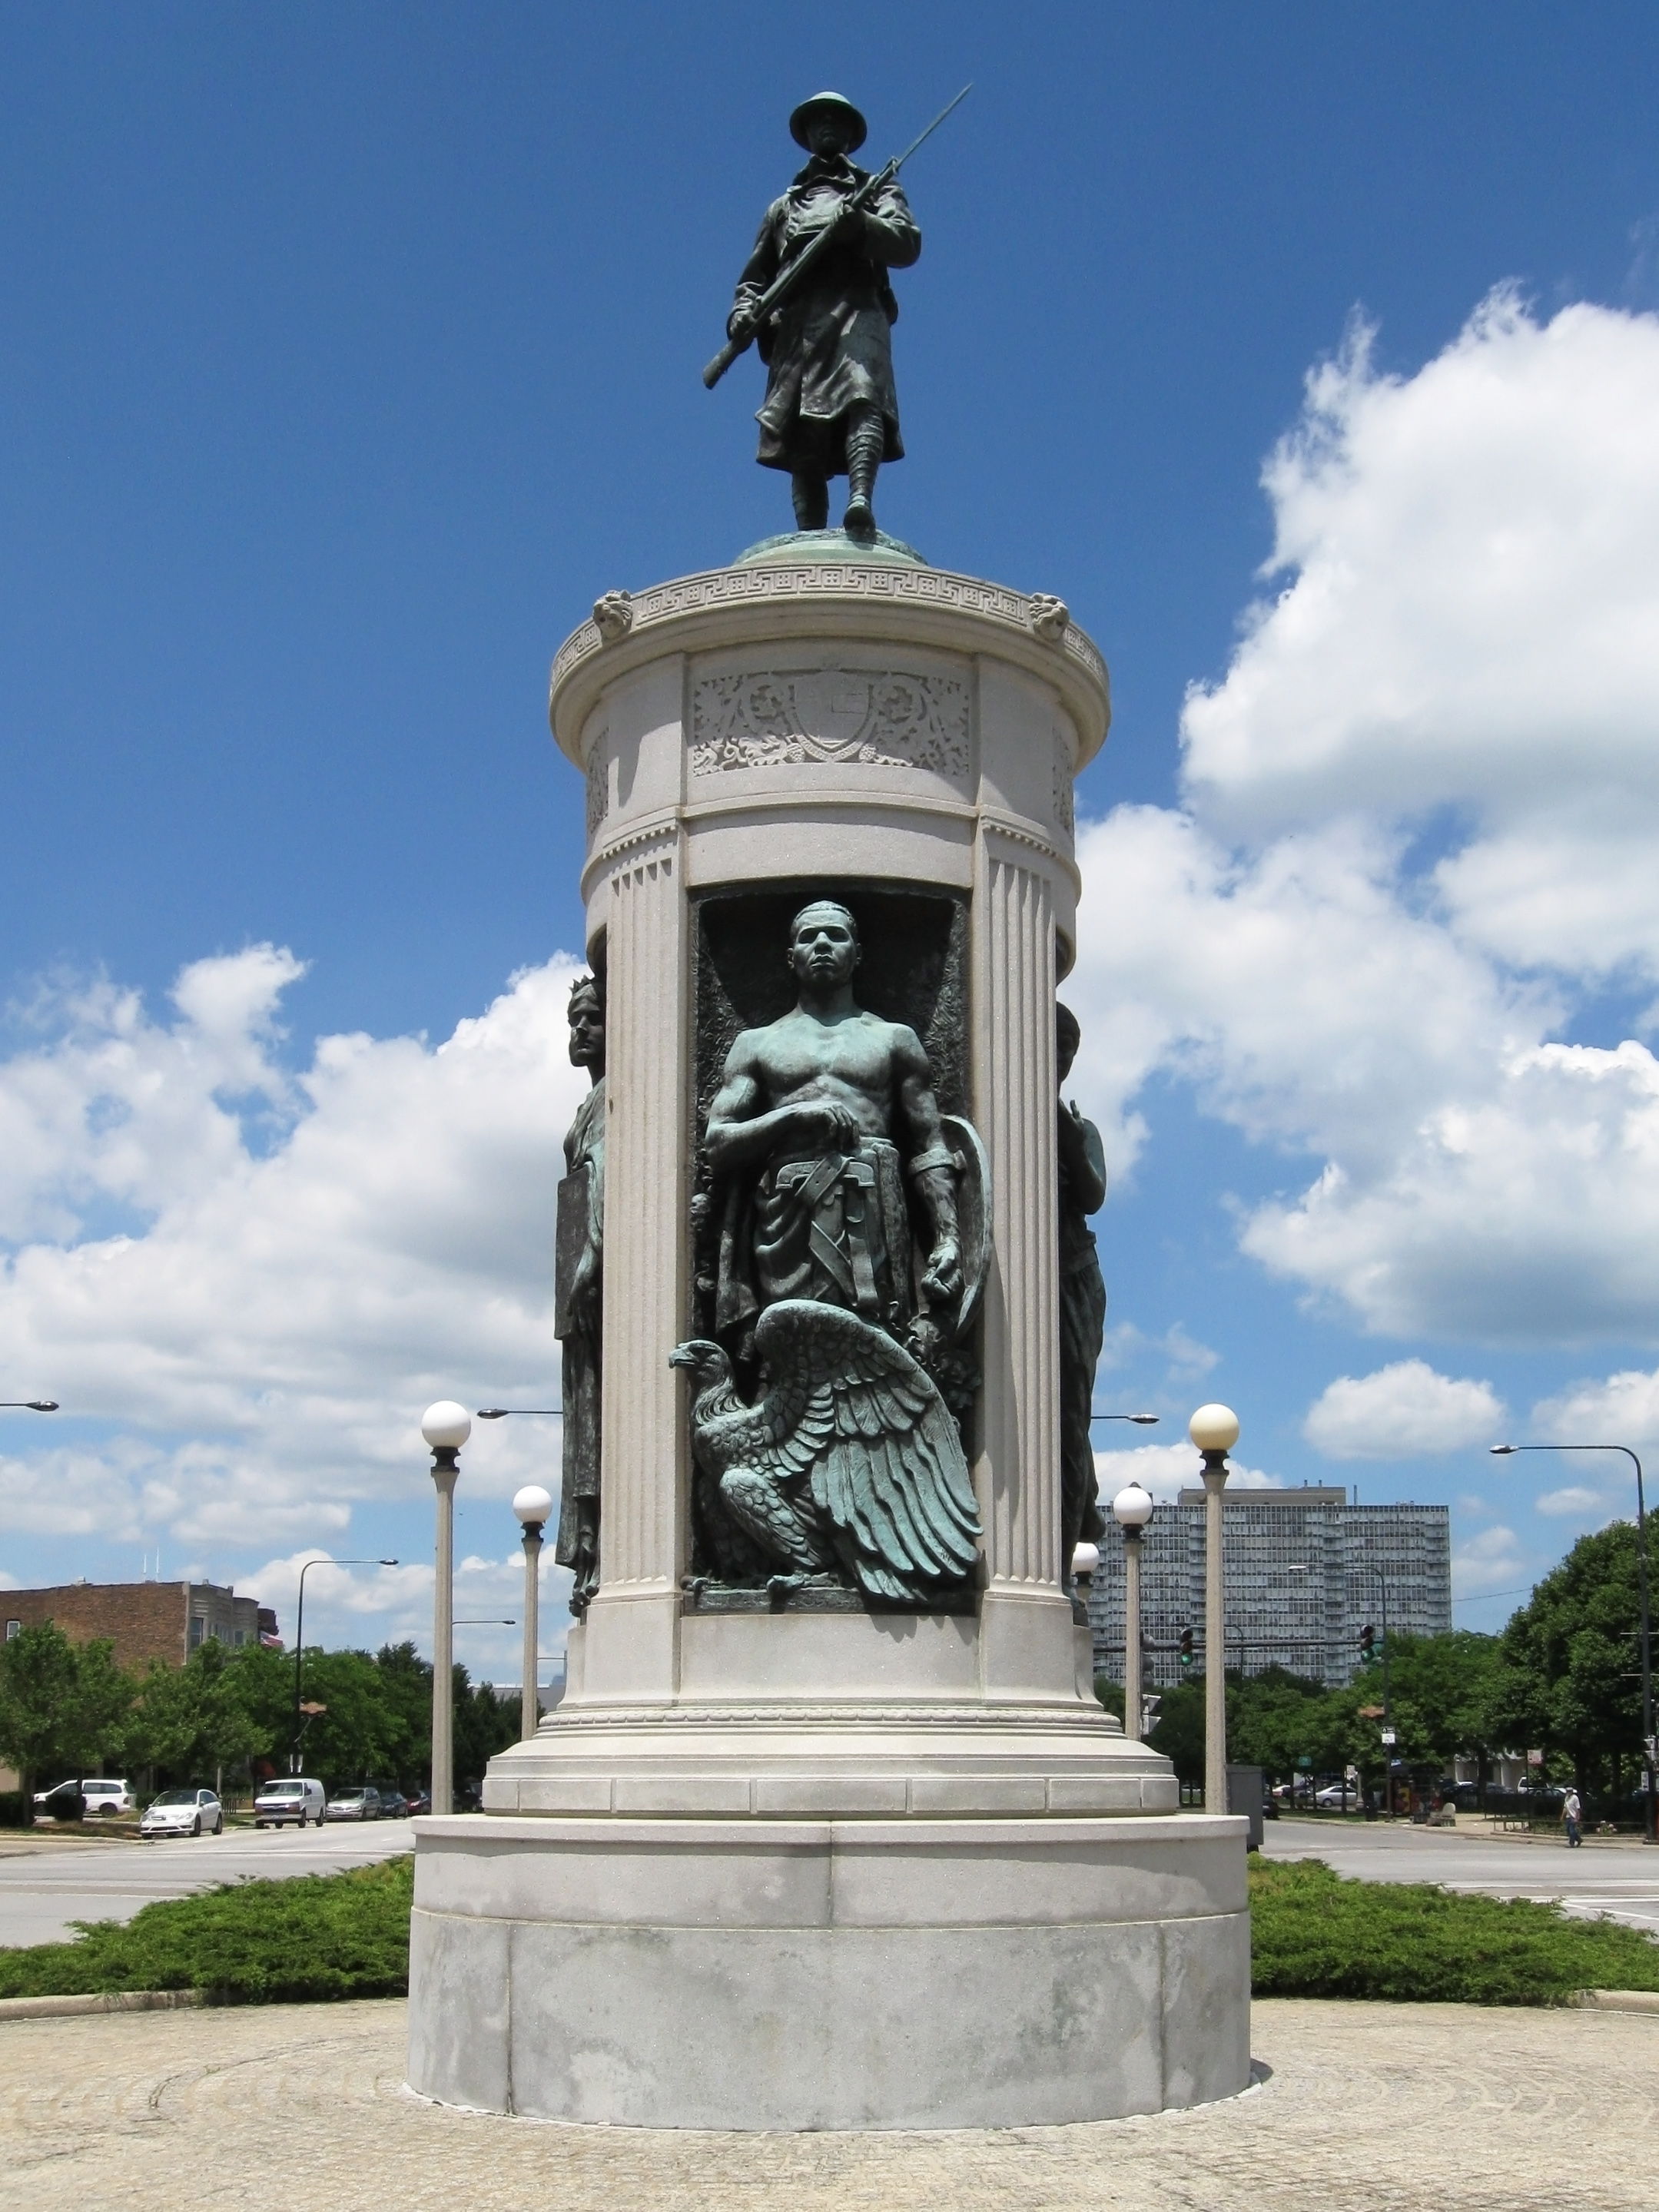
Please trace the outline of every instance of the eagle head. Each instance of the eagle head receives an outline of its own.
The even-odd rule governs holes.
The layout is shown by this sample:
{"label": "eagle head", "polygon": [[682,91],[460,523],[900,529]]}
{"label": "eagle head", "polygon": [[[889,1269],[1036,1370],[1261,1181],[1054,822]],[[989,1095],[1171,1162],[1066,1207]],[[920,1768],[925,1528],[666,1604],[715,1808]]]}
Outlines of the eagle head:
{"label": "eagle head", "polygon": [[700,1391],[731,1379],[731,1364],[726,1351],[717,1344],[708,1340],[691,1340],[677,1346],[668,1355],[669,1366],[690,1370]]}

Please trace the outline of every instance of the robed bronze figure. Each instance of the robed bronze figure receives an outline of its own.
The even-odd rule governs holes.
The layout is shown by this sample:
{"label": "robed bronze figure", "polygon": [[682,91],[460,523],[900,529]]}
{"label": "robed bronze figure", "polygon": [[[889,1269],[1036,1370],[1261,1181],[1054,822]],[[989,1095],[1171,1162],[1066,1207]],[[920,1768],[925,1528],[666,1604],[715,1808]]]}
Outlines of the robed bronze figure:
{"label": "robed bronze figure", "polygon": [[842,526],[852,535],[874,534],[873,491],[878,465],[903,457],[890,330],[899,311],[887,272],[915,263],[922,239],[896,178],[888,179],[855,209],[847,204],[870,177],[848,158],[866,138],[866,119],[839,94],[823,93],[801,104],[789,118],[792,135],[811,157],[768,211],[736,292],[727,331],[736,339],[750,325],[754,307],[782,271],[827,228],[836,234],[814,258],[802,283],[754,332],[769,376],[760,422],[759,463],[789,472],[797,526],[805,532],[828,525],[830,479],[845,473],[850,489]]}
{"label": "robed bronze figure", "polygon": [[[1072,1103],[1058,1101],[1060,1376],[1061,1466],[1060,1570],[1063,1586],[1073,1588],[1072,1559],[1079,1540],[1097,1541],[1105,1530],[1098,1503],[1091,1424],[1094,1377],[1103,1346],[1108,1297],[1088,1217],[1104,1204],[1107,1183],[1103,1150],[1097,1128]],[[1055,1005],[1057,1086],[1068,1076],[1080,1043],[1080,1026],[1067,1006]]]}
{"label": "robed bronze figure", "polygon": [[600,1463],[605,1100],[605,1021],[603,982],[592,976],[583,976],[573,988],[568,1010],[570,1060],[590,1072],[591,1087],[564,1141],[567,1171],[558,1190],[556,1263],[556,1328],[562,1350],[562,1478],[556,1560],[573,1571],[572,1614],[580,1620],[599,1583],[601,1499]]}

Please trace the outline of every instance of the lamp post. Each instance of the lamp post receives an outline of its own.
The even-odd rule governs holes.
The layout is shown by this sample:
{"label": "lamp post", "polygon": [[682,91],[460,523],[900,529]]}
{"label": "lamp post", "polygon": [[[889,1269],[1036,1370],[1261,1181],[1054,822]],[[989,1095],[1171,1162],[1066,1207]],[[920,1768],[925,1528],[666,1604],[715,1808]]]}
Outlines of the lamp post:
{"label": "lamp post", "polygon": [[25,1401],[0,1401],[0,1409],[15,1410],[29,1410],[40,1413],[52,1413],[60,1409],[58,1402],[42,1399]]}
{"label": "lamp post", "polygon": [[538,1485],[520,1488],[513,1499],[513,1510],[522,1525],[525,1560],[525,1589],[521,1720],[521,1741],[530,1741],[538,1732],[540,1717],[538,1691],[538,1623],[539,1566],[544,1522],[550,1514],[553,1502],[549,1492]]}
{"label": "lamp post", "polygon": [[436,1507],[432,1750],[430,1796],[433,1814],[448,1814],[453,1809],[453,1492],[459,1474],[459,1452],[471,1434],[471,1422],[464,1407],[455,1401],[438,1401],[428,1407],[422,1423],[422,1434],[433,1452],[432,1474],[436,1491]]}
{"label": "lamp post", "polygon": [[1381,1563],[1371,1566],[1350,1569],[1349,1573],[1357,1580],[1373,1583],[1378,1594],[1382,1642],[1382,1744],[1385,1753],[1385,1817],[1394,1818],[1394,1771],[1396,1745],[1391,1711],[1389,1670],[1390,1641],[1387,1610],[1387,1577]]}
{"label": "lamp post", "polygon": [[1656,1742],[1652,1680],[1650,1584],[1643,1468],[1638,1454],[1628,1446],[1606,1443],[1551,1443],[1521,1445],[1504,1444],[1491,1448],[1492,1455],[1510,1455],[1526,1451],[1613,1451],[1623,1453],[1634,1466],[1636,1480],[1643,1750],[1645,1778],[1644,1843],[1659,1844],[1659,1800],[1655,1792],[1659,1776],[1659,1743]]}
{"label": "lamp post", "polygon": [[1133,1481],[1116,1494],[1111,1509],[1122,1533],[1125,1565],[1125,1650],[1124,1670],[1125,1710],[1124,1727],[1126,1737],[1139,1741],[1142,1736],[1143,1717],[1140,1544],[1142,1533],[1153,1511],[1153,1500],[1142,1486]]}
{"label": "lamp post", "polygon": [[1214,1403],[1200,1407],[1189,1419],[1188,1437],[1202,1455],[1206,1505],[1206,1734],[1205,1807],[1210,1812],[1227,1810],[1223,1494],[1228,1475],[1227,1452],[1237,1439],[1241,1427],[1237,1415],[1226,1406]]}
{"label": "lamp post", "polygon": [[300,1572],[296,1615],[295,1642],[295,1725],[293,1749],[291,1754],[291,1772],[299,1773],[301,1765],[301,1744],[305,1725],[301,1699],[301,1677],[303,1644],[303,1611],[305,1576],[314,1567],[325,1565],[340,1566],[359,1564],[395,1566],[400,1563],[395,1559],[370,1559],[364,1558],[336,1559],[325,1556],[304,1561]]}

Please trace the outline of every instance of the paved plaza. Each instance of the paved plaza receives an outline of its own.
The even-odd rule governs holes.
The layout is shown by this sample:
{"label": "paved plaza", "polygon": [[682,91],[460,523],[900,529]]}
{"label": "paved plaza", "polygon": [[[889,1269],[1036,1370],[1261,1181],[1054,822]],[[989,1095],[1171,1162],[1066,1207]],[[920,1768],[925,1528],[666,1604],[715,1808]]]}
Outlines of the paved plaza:
{"label": "paved plaza", "polygon": [[8,2203],[118,2202],[130,2212],[277,2203],[324,2205],[387,2195],[410,2212],[478,2203],[503,2212],[612,2212],[620,2204],[670,2212],[748,2204],[776,2212],[817,2207],[1078,2212],[1079,2207],[1305,2212],[1457,2205],[1462,2212],[1504,2212],[1540,2199],[1560,2212],[1651,2207],[1659,2118],[1659,2016],[1270,2000],[1255,2006],[1252,2039],[1260,2085],[1226,2104],[1142,2119],[995,2133],[741,2136],[553,2125],[434,2108],[404,2090],[405,2008],[401,2001],[120,2015],[0,2023],[0,2164]]}
{"label": "paved plaza", "polygon": [[143,1906],[159,1899],[179,1897],[226,1881],[332,1872],[413,1850],[412,1824],[406,1820],[366,1824],[333,1823],[323,1829],[228,1830],[221,1837],[95,1841],[57,1835],[26,1836],[15,1831],[0,1845],[0,1947],[12,1948],[70,1939],[74,1920],[129,1920]]}

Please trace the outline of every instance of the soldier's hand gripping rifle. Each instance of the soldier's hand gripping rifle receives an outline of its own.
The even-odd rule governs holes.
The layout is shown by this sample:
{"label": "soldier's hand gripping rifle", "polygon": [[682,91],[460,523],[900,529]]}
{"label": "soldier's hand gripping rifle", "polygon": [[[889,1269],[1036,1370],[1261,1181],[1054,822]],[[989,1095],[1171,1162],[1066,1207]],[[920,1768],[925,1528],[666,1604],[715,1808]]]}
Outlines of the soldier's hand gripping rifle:
{"label": "soldier's hand gripping rifle", "polygon": [[964,87],[903,152],[890,160],[884,168],[869,178],[843,201],[834,219],[824,226],[745,313],[733,336],[702,372],[704,386],[711,390],[738,357],[753,343],[757,331],[799,286],[812,264],[830,246],[849,216],[862,211],[898,173],[902,166],[972,89],[971,83]]}

